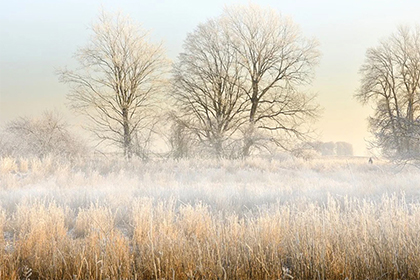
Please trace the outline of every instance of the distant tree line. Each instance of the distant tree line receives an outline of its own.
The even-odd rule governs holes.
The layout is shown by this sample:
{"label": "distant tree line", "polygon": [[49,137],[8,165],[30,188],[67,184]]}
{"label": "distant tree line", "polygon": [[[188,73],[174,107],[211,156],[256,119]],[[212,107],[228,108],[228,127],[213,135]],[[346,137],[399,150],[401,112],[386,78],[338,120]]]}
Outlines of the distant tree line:
{"label": "distant tree line", "polygon": [[307,144],[310,147],[321,155],[324,156],[353,156],[353,147],[350,143],[344,142],[325,142],[317,141],[315,142],[311,142]]}

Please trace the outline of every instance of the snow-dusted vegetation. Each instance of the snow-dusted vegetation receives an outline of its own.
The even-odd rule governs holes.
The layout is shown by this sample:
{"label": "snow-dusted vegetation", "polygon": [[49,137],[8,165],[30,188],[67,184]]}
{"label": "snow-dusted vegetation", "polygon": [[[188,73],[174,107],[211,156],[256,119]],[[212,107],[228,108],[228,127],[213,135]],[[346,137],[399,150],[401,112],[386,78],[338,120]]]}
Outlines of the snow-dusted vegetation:
{"label": "snow-dusted vegetation", "polygon": [[[18,118],[0,123],[0,279],[90,279],[334,279],[420,279],[420,27],[400,27],[376,47],[367,49],[364,64],[357,60],[360,55],[333,44],[340,41],[355,51],[363,47],[362,41],[382,33],[373,30],[363,19],[338,14],[338,18],[352,19],[344,28],[330,18],[328,23],[311,19],[309,33],[276,8],[249,4],[226,6],[218,16],[209,14],[199,23],[170,9],[158,8],[158,16],[152,16],[155,23],[171,18],[160,11],[168,10],[194,24],[186,30],[184,42],[176,59],[155,36],[129,15],[102,11],[96,22],[90,25],[90,37],[74,54],[72,64],[55,70],[59,81],[68,86],[66,92],[46,83],[37,85],[32,72],[40,72],[38,79],[48,81],[45,64],[62,51],[35,46],[29,39],[39,38],[55,47],[57,42],[79,42],[50,16],[62,17],[54,12],[38,17],[46,24],[57,25],[56,33],[45,26],[37,28],[52,34],[65,33],[65,39],[20,35],[12,30],[34,15],[24,3],[22,18],[14,23],[8,17],[8,38],[19,57],[32,48],[48,55],[42,59],[38,51],[33,62],[22,55],[22,61],[3,59],[1,74],[19,70],[29,74],[3,79],[14,82],[0,89],[0,93],[23,98],[15,102],[6,101],[7,113]],[[353,141],[361,141],[362,135],[352,135],[353,128],[361,125],[360,113],[345,97],[349,88],[355,88],[352,64],[361,63],[359,88],[353,96],[363,105],[373,105],[369,120],[369,154],[388,159],[353,157]],[[45,92],[43,106],[51,105],[60,92],[67,95],[68,123],[61,113],[47,111],[41,116],[16,117],[24,111],[37,111],[37,92]],[[321,101],[330,108],[323,121],[330,126],[330,133],[323,134],[314,124],[323,112]],[[360,21],[370,35],[347,33]],[[347,35],[346,39],[316,28],[327,25]],[[79,9],[70,22],[72,28],[84,24]],[[317,34],[328,34],[334,41],[312,38]],[[314,86],[317,65],[325,68]],[[91,139],[74,131],[83,127],[90,133]],[[173,54],[179,49],[174,40],[168,46]],[[175,36],[183,32],[169,21]],[[17,45],[12,36],[25,38],[25,42]],[[325,49],[326,63],[321,63],[321,48]],[[129,10],[136,17],[145,18],[133,8]],[[379,18],[361,8],[366,17]],[[24,102],[31,102],[31,110],[24,110]],[[184,10],[193,15],[190,3]],[[28,84],[27,90],[16,85]]]}
{"label": "snow-dusted vegetation", "polygon": [[155,161],[147,162],[108,160],[60,162],[53,157],[32,160],[4,157],[0,161],[0,279],[420,279],[420,172],[415,168],[397,166],[377,160],[369,165],[366,158],[336,158],[305,161],[289,157],[267,158],[256,158],[244,160],[205,160]]}

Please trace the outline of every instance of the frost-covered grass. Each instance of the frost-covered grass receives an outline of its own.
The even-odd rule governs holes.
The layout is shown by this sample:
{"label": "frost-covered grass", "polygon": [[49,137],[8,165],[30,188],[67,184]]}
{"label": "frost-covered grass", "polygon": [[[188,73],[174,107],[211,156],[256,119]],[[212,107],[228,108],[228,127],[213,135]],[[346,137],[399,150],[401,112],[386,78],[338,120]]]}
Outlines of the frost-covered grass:
{"label": "frost-covered grass", "polygon": [[0,279],[165,279],[396,279],[420,279],[420,171],[415,168],[395,166],[379,160],[370,166],[365,158],[341,158],[306,161],[286,157],[277,159],[254,159],[233,161],[197,160],[138,162],[113,161],[57,162],[52,158],[37,160],[2,158],[0,165]]}

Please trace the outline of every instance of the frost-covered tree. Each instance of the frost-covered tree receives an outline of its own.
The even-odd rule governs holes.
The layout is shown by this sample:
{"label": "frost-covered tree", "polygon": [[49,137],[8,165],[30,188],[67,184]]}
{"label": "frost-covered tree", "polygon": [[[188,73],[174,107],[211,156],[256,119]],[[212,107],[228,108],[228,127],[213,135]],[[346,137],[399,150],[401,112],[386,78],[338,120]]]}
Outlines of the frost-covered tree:
{"label": "frost-covered tree", "polygon": [[180,128],[187,129],[193,132],[202,143],[211,148],[212,152],[218,157],[226,156],[226,151],[234,140],[234,135],[245,121],[244,114],[246,96],[243,88],[244,84],[243,71],[239,59],[239,55],[230,41],[229,34],[226,29],[226,25],[219,20],[210,20],[203,24],[199,25],[195,31],[188,35],[184,43],[184,50],[179,56],[179,62],[174,66],[173,95],[178,113],[176,116],[178,132]]}
{"label": "frost-covered tree", "polygon": [[80,66],[76,71],[64,70],[59,72],[60,81],[70,84],[71,92],[68,96],[72,108],[88,116],[91,122],[89,129],[95,133],[99,140],[114,143],[123,149],[125,157],[130,158],[138,148],[133,146],[137,139],[147,139],[156,120],[155,116],[158,92],[164,70],[167,64],[162,47],[151,43],[148,33],[133,22],[127,17],[102,13],[97,23],[91,27],[93,34],[88,44],[77,51],[75,56]]}
{"label": "frost-covered tree", "polygon": [[251,147],[256,144],[257,136],[257,130],[269,132],[269,138],[282,147],[287,148],[285,141],[288,136],[302,138],[307,135],[307,124],[310,119],[316,117],[319,107],[313,102],[314,96],[302,92],[300,86],[309,84],[312,78],[314,67],[318,63],[319,57],[318,44],[316,40],[306,38],[295,23],[289,18],[272,9],[263,9],[256,5],[232,6],[226,9],[222,17],[222,22],[228,28],[229,38],[238,57],[246,83],[246,94],[248,98],[247,111],[249,125],[245,131],[245,138],[243,152],[245,156],[249,155]]}
{"label": "frost-covered tree", "polygon": [[318,107],[314,102],[314,97],[301,91],[302,85],[308,85],[311,81],[314,67],[319,59],[318,43],[312,39],[307,39],[292,20],[271,9],[263,9],[256,5],[234,6],[226,8],[223,14],[200,25],[193,33],[189,34],[185,42],[185,48],[175,69],[175,92],[182,117],[188,125],[196,130],[199,137],[206,139],[219,155],[224,149],[223,144],[228,139],[241,132],[242,146],[240,154],[247,157],[253,147],[269,142],[287,148],[286,138],[304,138],[308,132],[308,121],[317,115]]}
{"label": "frost-covered tree", "polygon": [[26,117],[21,117],[6,124],[4,130],[1,134],[0,140],[1,146],[1,152],[0,156],[29,157],[36,157],[41,158],[50,155],[57,157],[70,158],[81,156],[87,153],[87,147],[80,138],[76,137],[70,130],[68,125],[59,114],[47,111],[39,117],[32,118]]}
{"label": "frost-covered tree", "polygon": [[177,117],[173,116],[171,120],[172,125],[169,130],[168,141],[170,148],[170,156],[176,159],[187,158],[193,156],[198,152],[199,144],[197,140],[196,136],[190,128],[185,125],[182,121],[177,121]]}
{"label": "frost-covered tree", "polygon": [[407,159],[420,158],[420,26],[415,28],[399,27],[397,32],[380,42],[378,46],[367,50],[365,61],[360,70],[362,76],[360,89],[355,96],[362,104],[375,103],[374,115],[369,118],[369,126],[375,140],[372,144],[381,149],[384,155],[396,159]]}

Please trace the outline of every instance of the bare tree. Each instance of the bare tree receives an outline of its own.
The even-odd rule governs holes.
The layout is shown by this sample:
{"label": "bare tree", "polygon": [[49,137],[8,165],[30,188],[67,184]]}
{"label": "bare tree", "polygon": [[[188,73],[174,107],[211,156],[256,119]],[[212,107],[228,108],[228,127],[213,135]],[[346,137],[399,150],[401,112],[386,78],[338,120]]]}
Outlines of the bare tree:
{"label": "bare tree", "polygon": [[233,141],[233,136],[244,121],[245,95],[243,84],[242,70],[238,60],[238,55],[234,50],[224,26],[218,20],[210,20],[199,26],[195,31],[188,35],[184,43],[184,52],[180,54],[178,63],[174,66],[174,96],[178,113],[177,119],[178,128],[183,127],[193,131],[200,141],[209,145],[218,158],[225,155],[226,145],[229,141]]}
{"label": "bare tree", "polygon": [[[263,9],[256,5],[234,6],[226,9],[222,17],[224,23],[229,30],[229,38],[234,47],[247,82],[247,87],[249,127],[245,132],[245,141],[243,151],[245,156],[249,155],[251,146],[255,144],[255,128],[273,133],[280,132],[286,135],[301,137],[305,136],[308,131],[304,127],[308,120],[317,115],[318,106],[313,103],[314,96],[305,94],[299,90],[299,86],[306,85],[311,81],[314,67],[318,62],[319,58],[318,44],[316,40],[304,38],[297,25],[288,18],[271,9]],[[278,140],[278,134],[271,139],[285,148],[285,144]]]}
{"label": "bare tree", "polygon": [[8,123],[3,132],[0,140],[2,148],[2,156],[8,155],[18,157],[37,157],[41,158],[50,155],[69,159],[80,156],[87,153],[87,146],[83,144],[82,140],[78,138],[70,132],[68,125],[59,114],[47,111],[39,117],[33,118],[21,117]]}
{"label": "bare tree", "polygon": [[130,158],[133,153],[134,139],[148,139],[148,137],[139,135],[144,129],[147,136],[156,121],[152,116],[156,110],[155,105],[161,79],[164,75],[163,71],[167,64],[162,47],[151,43],[147,32],[136,25],[128,18],[120,15],[111,15],[103,12],[100,17],[98,23],[92,26],[93,35],[88,45],[78,50],[75,56],[81,67],[74,71],[64,70],[59,72],[60,81],[71,85],[72,90],[68,97],[73,108],[87,115],[91,121],[90,128],[101,141],[109,141],[123,148],[125,157]]}
{"label": "bare tree", "polygon": [[199,146],[198,140],[193,132],[187,127],[185,125],[182,121],[178,121],[178,117],[174,116],[171,116],[170,123],[172,124],[169,130],[168,143],[171,149],[169,155],[176,159],[187,158],[192,156],[197,153],[197,146]]}
{"label": "bare tree", "polygon": [[[199,138],[208,140],[218,156],[223,149],[222,143],[240,131],[244,140],[241,154],[248,157],[250,149],[263,139],[268,139],[283,147],[287,147],[280,137],[280,130],[285,135],[303,138],[308,132],[306,125],[309,119],[317,116],[318,106],[312,102],[314,97],[300,92],[300,86],[308,84],[311,80],[314,67],[318,61],[317,41],[306,39],[301,33],[296,25],[289,19],[270,9],[263,9],[255,5],[230,7],[219,17],[199,26],[185,41],[185,51],[180,56],[179,62],[175,68],[175,90],[178,107],[183,113],[181,119],[185,120],[186,126],[195,129]],[[256,129],[266,131],[268,135],[261,137],[261,133],[257,133]]]}
{"label": "bare tree", "polygon": [[379,147],[386,156],[398,159],[407,159],[420,156],[420,85],[420,27],[412,29],[405,27],[400,27],[395,34],[380,42],[379,46],[367,50],[365,62],[359,71],[362,76],[360,89],[355,96],[363,105],[372,102],[376,105],[374,115],[369,118],[370,129],[375,138],[374,147]]}

